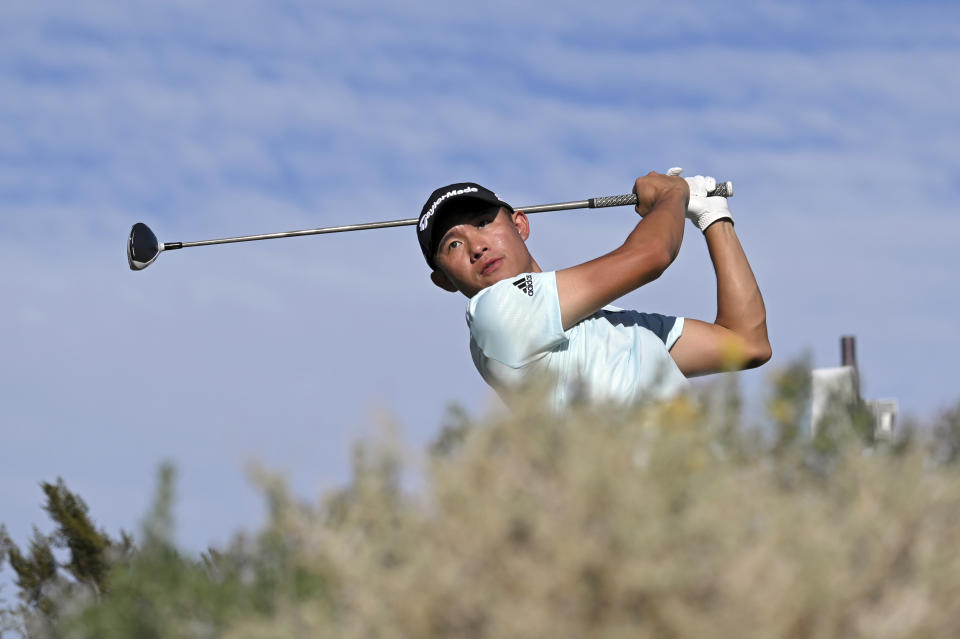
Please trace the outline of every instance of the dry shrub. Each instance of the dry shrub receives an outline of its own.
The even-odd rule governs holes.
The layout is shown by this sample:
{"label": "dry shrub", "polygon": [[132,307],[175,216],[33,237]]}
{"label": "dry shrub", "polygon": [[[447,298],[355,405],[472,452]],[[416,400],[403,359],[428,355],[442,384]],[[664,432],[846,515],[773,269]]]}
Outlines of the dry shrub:
{"label": "dry shrub", "polygon": [[855,434],[825,427],[814,441],[798,436],[802,411],[781,411],[766,432],[741,428],[737,400],[722,390],[700,398],[633,410],[578,406],[561,416],[544,412],[535,401],[512,415],[474,424],[465,419],[447,432],[423,466],[423,487],[413,495],[399,489],[404,457],[390,441],[369,443],[358,452],[352,483],[314,508],[295,503],[276,482],[268,482],[274,518],[263,537],[281,541],[293,565],[326,584],[322,598],[280,587],[270,610],[239,614],[227,636],[237,639],[321,636],[353,638],[448,637],[654,638],[715,637],[960,637],[960,556],[953,548],[960,516],[960,488],[956,464],[938,463],[928,448],[910,440],[868,445]]}

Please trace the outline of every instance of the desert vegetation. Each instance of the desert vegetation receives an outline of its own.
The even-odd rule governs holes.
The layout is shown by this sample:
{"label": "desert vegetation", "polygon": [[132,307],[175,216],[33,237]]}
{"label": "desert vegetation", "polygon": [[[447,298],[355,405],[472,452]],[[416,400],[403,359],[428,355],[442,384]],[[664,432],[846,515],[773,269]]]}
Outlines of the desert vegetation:
{"label": "desert vegetation", "polygon": [[[745,424],[733,376],[682,401],[627,410],[577,405],[563,415],[549,414],[534,400],[512,414],[475,419],[454,410],[429,452],[413,457],[388,434],[356,447],[352,477],[340,490],[308,503],[291,495],[280,480],[261,470],[256,477],[271,508],[264,529],[239,533],[230,545],[194,557],[176,548],[170,514],[175,485],[173,468],[164,466],[143,532],[78,549],[80,553],[100,549],[100,580],[83,573],[63,523],[22,551],[3,534],[7,568],[47,561],[45,572],[17,571],[20,592],[4,613],[8,630],[36,637],[226,637],[234,639],[330,636],[350,638],[450,637],[653,638],[718,637],[955,637],[960,635],[960,555],[954,549],[960,517],[960,408],[945,412],[936,423],[901,427],[895,440],[873,441],[868,416],[857,405],[845,407],[808,435],[808,371],[798,364],[772,379],[765,419]],[[59,566],[43,552],[44,542],[62,547],[72,558]],[[401,478],[412,469],[421,479],[412,491]],[[73,510],[89,518],[81,499]]]}

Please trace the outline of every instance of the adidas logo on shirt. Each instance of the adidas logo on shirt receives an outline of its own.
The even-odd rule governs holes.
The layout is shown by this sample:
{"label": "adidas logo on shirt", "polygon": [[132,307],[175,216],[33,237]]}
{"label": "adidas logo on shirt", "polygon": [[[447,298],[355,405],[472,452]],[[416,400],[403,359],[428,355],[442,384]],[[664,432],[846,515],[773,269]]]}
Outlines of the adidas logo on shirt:
{"label": "adidas logo on shirt", "polygon": [[522,277],[512,283],[512,284],[525,293],[529,296],[534,296],[534,290],[532,278],[532,275],[529,274],[524,277]]}

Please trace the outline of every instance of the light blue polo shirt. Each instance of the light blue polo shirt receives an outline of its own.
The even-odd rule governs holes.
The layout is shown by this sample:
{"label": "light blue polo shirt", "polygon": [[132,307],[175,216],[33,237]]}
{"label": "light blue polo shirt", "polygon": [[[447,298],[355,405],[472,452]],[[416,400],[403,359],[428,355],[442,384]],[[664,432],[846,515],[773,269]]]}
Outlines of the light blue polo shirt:
{"label": "light blue polo shirt", "polygon": [[565,331],[562,326],[555,272],[522,274],[499,282],[481,291],[469,300],[467,314],[473,360],[483,379],[509,402],[509,391],[530,380],[530,375],[546,375],[557,381],[549,399],[554,408],[561,408],[574,399],[629,404],[648,399],[665,399],[688,388],[688,382],[668,352],[682,333],[683,318],[644,313],[607,306]]}

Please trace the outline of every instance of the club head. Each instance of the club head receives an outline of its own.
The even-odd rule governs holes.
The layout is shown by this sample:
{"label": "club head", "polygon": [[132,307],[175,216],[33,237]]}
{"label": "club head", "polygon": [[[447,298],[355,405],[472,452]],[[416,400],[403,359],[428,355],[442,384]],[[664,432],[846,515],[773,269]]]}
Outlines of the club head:
{"label": "club head", "polygon": [[128,262],[131,270],[135,271],[144,269],[156,260],[163,248],[150,228],[145,223],[136,223],[131,230],[127,248]]}

